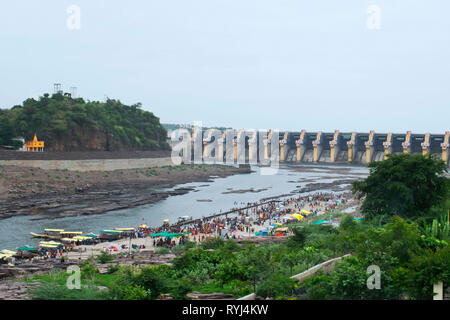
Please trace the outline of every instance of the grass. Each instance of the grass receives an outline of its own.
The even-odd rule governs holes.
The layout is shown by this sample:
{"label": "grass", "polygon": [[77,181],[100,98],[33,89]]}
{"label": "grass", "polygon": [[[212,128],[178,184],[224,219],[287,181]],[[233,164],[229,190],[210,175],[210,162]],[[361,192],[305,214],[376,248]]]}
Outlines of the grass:
{"label": "grass", "polygon": [[170,252],[170,250],[168,248],[162,247],[155,250],[156,255],[157,254],[169,254]]}
{"label": "grass", "polygon": [[101,299],[102,295],[98,292],[97,287],[102,286],[110,288],[113,284],[116,277],[116,274],[101,274],[97,273],[88,279],[83,276],[83,271],[80,272],[82,273],[81,282],[82,290],[71,290],[66,287],[67,280],[70,274],[64,271],[60,271],[47,274],[33,276],[32,278],[19,279],[27,283],[37,282],[41,283],[41,285],[30,290],[30,292],[34,299],[57,300],[90,300]]}
{"label": "grass", "polygon": [[209,282],[195,285],[192,288],[192,292],[194,291],[199,292],[205,294],[217,293],[218,292],[232,295],[237,298],[247,295],[253,292],[253,287],[251,282],[245,282],[237,281],[233,283],[228,283],[223,286],[219,286],[213,282]]}

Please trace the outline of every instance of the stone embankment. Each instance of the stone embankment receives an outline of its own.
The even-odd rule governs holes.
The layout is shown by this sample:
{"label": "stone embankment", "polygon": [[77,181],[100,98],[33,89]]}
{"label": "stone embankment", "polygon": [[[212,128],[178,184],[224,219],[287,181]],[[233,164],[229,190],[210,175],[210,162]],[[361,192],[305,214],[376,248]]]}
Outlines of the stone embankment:
{"label": "stone embankment", "polygon": [[[306,279],[316,274],[317,272],[322,271],[326,273],[330,272],[334,269],[335,265],[343,259],[350,256],[350,254],[348,254],[343,256],[328,260],[320,264],[316,265],[309,269],[299,274],[292,276],[291,279],[294,279],[298,281],[298,283],[301,283]],[[251,294],[245,296],[238,299],[239,300],[259,300],[255,293],[251,293]]]}

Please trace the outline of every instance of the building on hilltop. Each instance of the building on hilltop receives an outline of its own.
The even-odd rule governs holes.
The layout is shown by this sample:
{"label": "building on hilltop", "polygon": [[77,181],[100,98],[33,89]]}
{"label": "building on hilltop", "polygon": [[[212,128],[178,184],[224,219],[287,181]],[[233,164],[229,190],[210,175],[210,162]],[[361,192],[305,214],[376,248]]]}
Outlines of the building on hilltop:
{"label": "building on hilltop", "polygon": [[26,150],[29,152],[43,152],[44,148],[44,141],[38,141],[36,134],[35,132],[33,141],[28,141],[26,144]]}

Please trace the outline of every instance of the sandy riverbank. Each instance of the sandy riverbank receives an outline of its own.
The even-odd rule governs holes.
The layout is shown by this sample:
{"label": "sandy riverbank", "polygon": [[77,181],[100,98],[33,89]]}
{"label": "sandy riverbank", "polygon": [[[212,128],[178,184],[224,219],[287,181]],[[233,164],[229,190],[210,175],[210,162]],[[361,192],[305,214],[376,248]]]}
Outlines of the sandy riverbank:
{"label": "sandy riverbank", "polygon": [[[120,239],[111,243],[109,242],[104,242],[93,245],[83,245],[75,247],[75,250],[68,253],[67,255],[70,260],[84,260],[93,255],[97,255],[110,248],[112,244],[124,245],[128,248],[133,245],[144,246],[143,251],[155,251],[158,247],[153,246],[153,238],[149,237],[144,238],[128,239]],[[238,240],[253,239],[256,237],[254,232],[258,232],[271,226],[271,225],[278,220],[268,220],[261,224],[251,224],[255,231],[251,233],[244,231],[236,230],[232,233],[236,238]],[[355,210],[348,213],[355,214],[359,211],[358,207],[360,204],[359,200],[356,200],[350,197],[345,204],[340,205],[334,209],[334,212],[338,212],[350,208],[355,207]],[[296,211],[305,210],[310,210],[310,204],[307,203],[303,206],[298,206],[300,202],[292,202],[284,206],[285,209],[295,209]],[[220,236],[216,233],[209,234],[201,233],[196,236],[196,243],[201,244],[200,237],[206,237],[204,238]],[[323,205],[315,208],[318,210],[317,216],[321,216],[328,212],[325,206]],[[257,218],[257,215],[250,210],[247,214],[247,218],[254,222]],[[313,217],[308,215],[303,221],[311,221]],[[121,252],[121,251],[116,252],[112,251],[113,255]],[[235,216],[238,214],[230,214],[229,217]],[[178,243],[176,238],[174,238],[177,244]],[[122,252],[128,252],[127,249]],[[190,239],[192,242],[193,238]]]}

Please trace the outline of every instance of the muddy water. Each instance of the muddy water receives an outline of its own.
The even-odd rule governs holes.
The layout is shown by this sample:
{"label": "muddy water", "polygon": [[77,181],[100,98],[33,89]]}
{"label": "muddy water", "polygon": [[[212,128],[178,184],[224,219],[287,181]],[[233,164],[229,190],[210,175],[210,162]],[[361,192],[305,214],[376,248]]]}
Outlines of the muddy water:
{"label": "muddy water", "polygon": [[[98,215],[70,217],[55,219],[32,220],[37,215],[13,217],[8,219],[0,220],[0,250],[5,249],[14,250],[17,246],[26,245],[37,245],[40,240],[30,237],[30,232],[41,233],[44,228],[54,228],[98,234],[100,230],[118,227],[127,227],[136,226],[143,222],[152,226],[159,226],[165,218],[174,222],[181,216],[201,217],[236,207],[241,203],[252,202],[265,198],[295,192],[309,183],[328,183],[336,180],[364,178],[368,171],[365,167],[322,166],[304,165],[300,167],[280,168],[276,174],[270,175],[262,175],[258,167],[251,168],[256,172],[250,174],[229,176],[225,178],[215,178],[212,182],[188,183],[174,187],[191,187],[195,190],[183,195],[173,196],[159,202],[138,207],[114,211]],[[52,212],[48,211],[40,214],[47,216]],[[259,192],[242,192],[246,190],[255,190]],[[197,201],[199,200],[212,200],[210,201]],[[330,192],[324,188],[324,192]]]}

